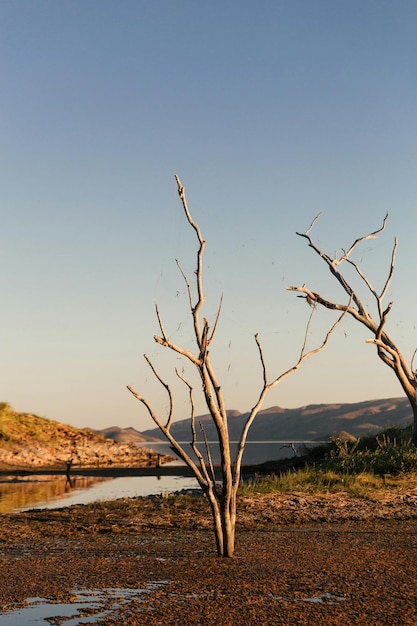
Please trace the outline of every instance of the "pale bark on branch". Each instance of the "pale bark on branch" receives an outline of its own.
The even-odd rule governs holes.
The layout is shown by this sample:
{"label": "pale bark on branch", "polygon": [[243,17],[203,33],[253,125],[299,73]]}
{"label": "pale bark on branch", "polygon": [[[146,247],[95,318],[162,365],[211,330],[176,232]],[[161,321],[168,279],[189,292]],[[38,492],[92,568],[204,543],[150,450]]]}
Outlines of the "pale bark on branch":
{"label": "pale bark on branch", "polygon": [[169,397],[169,413],[166,424],[159,418],[148,401],[130,386],[128,388],[135,398],[143,404],[154,422],[169,441],[172,448],[191,469],[208,500],[212,511],[217,551],[220,556],[232,556],[234,551],[236,514],[236,497],[240,479],[242,458],[249,429],[260,409],[268,393],[285,378],[296,371],[306,359],[321,351],[326,345],[334,329],[347,312],[344,308],[340,316],[329,331],[321,345],[312,350],[306,351],[307,339],[313,310],[309,318],[299,359],[295,365],[271,381],[269,379],[259,336],[255,335],[263,376],[263,385],[257,401],[243,427],[237,452],[233,460],[231,453],[227,414],[223,391],[212,363],[209,348],[218,327],[223,303],[222,294],[213,326],[200,314],[206,297],[203,288],[203,258],[205,242],[199,227],[192,217],[188,208],[185,192],[180,180],[176,175],[178,191],[188,224],[194,229],[198,244],[195,273],[195,284],[191,284],[179,261],[175,260],[180,273],[185,282],[196,345],[195,354],[171,341],[165,329],[158,306],[154,306],[161,335],[154,336],[154,340],[160,345],[185,358],[197,371],[200,377],[202,393],[217,434],[220,456],[221,491],[216,488],[216,473],[213,465],[210,447],[203,425],[200,425],[205,455],[200,451],[195,422],[195,408],[193,388],[188,379],[176,369],[176,375],[188,389],[190,412],[191,454],[176,440],[171,431],[174,414],[174,399],[170,386],[163,380],[150,360],[145,354],[145,358],[155,377],[164,388]]}
{"label": "pale bark on branch", "polygon": [[346,313],[345,310],[334,323],[327,333],[322,343],[317,347],[306,352],[307,339],[312,319],[314,313],[314,309],[312,309],[306,328],[304,340],[299,358],[296,364],[281,374],[271,382],[268,382],[268,377],[262,349],[258,334],[255,335],[255,340],[258,348],[263,374],[263,387],[256,403],[252,409],[244,426],[239,444],[235,462],[236,471],[239,473],[248,434],[251,426],[262,406],[266,396],[269,392],[286,378],[296,372],[300,367],[304,361],[322,351],[326,346],[332,333],[342,320]]}
{"label": "pale bark on branch", "polygon": [[[311,237],[311,232],[320,214],[315,217],[310,225],[304,233],[295,233],[308,241],[308,246],[314,250],[326,264],[328,268],[349,298],[348,304],[330,301],[304,285],[287,287],[288,290],[300,293],[300,297],[305,298],[308,304],[314,306],[319,305],[331,310],[344,311],[370,330],[373,336],[366,341],[376,346],[379,358],[393,370],[410,402],[414,418],[414,442],[417,446],[417,376],[413,369],[414,354],[410,366],[395,342],[385,330],[388,316],[392,309],[394,303],[390,301],[386,307],[383,302],[391,283],[394,274],[395,260],[398,243],[395,237],[392,250],[389,269],[381,291],[377,291],[358,263],[349,257],[363,241],[376,237],[385,229],[388,213],[384,218],[381,227],[374,231],[355,240],[351,246],[338,257],[333,258],[321,250]],[[341,271],[340,267],[344,261],[353,267],[366,289],[366,293],[371,293],[376,302],[376,315],[374,319],[364,301],[359,295],[358,290],[353,288]]]}

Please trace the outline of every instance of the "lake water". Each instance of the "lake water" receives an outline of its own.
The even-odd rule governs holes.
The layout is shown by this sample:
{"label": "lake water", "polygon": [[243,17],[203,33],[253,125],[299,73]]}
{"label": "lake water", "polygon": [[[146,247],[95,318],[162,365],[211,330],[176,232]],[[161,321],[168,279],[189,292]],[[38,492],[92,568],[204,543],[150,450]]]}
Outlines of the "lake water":
{"label": "lake water", "polygon": [[[327,442],[321,441],[250,441],[246,442],[243,458],[243,464],[248,465],[256,465],[268,461],[294,457],[302,451],[304,447],[308,448]],[[144,442],[136,444],[141,447],[149,447],[162,454],[173,454],[171,450],[169,442]],[[213,441],[209,441],[210,452],[212,457],[213,463],[218,465],[220,461],[218,450],[218,442]],[[179,442],[190,456],[195,458],[191,446],[188,442]],[[231,441],[230,446],[232,457],[236,454],[239,442]],[[204,445],[200,443],[199,448],[204,457],[206,457],[205,452]]]}
{"label": "lake water", "polygon": [[110,477],[72,476],[70,484],[66,476],[61,475],[33,475],[20,477],[12,476],[0,476],[0,514],[33,509],[47,509],[60,508],[77,504],[85,504],[101,501],[115,500],[120,498],[129,497],[145,496],[196,488],[198,484],[195,478],[178,476],[136,476]]}
{"label": "lake water", "polygon": [[[73,475],[69,481],[66,476],[48,475],[0,476],[0,514],[37,508],[43,509],[60,508],[77,504],[86,504],[99,501],[114,500],[119,498],[145,496],[196,488],[199,487],[194,477],[174,476],[142,476],[102,477]],[[295,456],[303,445],[317,445],[318,442],[248,442],[245,450],[244,461],[247,465],[258,464],[268,460]],[[153,449],[162,454],[170,454],[169,443],[152,444]],[[213,450],[213,463],[218,463],[214,446],[210,446]],[[170,465],[183,465],[182,461],[175,461]]]}

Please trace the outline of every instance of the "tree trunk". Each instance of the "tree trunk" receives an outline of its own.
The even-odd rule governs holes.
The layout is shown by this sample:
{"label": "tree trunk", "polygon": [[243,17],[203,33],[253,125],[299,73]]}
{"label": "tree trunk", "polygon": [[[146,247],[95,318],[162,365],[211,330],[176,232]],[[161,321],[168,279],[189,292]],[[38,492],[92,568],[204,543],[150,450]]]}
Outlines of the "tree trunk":
{"label": "tree trunk", "polygon": [[223,301],[222,294],[214,324],[211,329],[206,318],[201,318],[201,312],[205,299],[203,288],[203,257],[205,242],[199,227],[190,215],[183,186],[176,175],[178,189],[187,221],[195,232],[198,241],[197,262],[195,272],[194,290],[177,259],[176,263],[185,282],[193,324],[194,337],[197,348],[196,354],[170,340],[164,328],[158,305],[154,305],[161,335],[154,335],[154,341],[184,358],[197,369],[201,379],[201,390],[207,407],[217,432],[221,462],[222,492],[217,491],[215,471],[213,467],[209,446],[202,423],[200,423],[207,455],[207,463],[198,447],[195,419],[195,405],[193,395],[193,387],[186,377],[175,368],[176,376],[187,386],[190,405],[190,428],[192,437],[191,446],[197,461],[191,456],[175,438],[170,431],[174,414],[174,398],[170,385],[164,381],[146,354],[144,356],[155,377],[166,390],[169,400],[169,412],[166,421],[162,421],[154,411],[150,403],[130,386],[129,390],[146,408],[150,416],[170,443],[172,448],[193,472],[211,508],[218,557],[232,558],[234,554],[236,515],[236,495],[239,483],[241,462],[249,428],[261,407],[267,393],[286,377],[298,370],[303,361],[320,351],[325,347],[333,330],[345,315],[345,310],[328,332],[321,346],[306,352],[306,342],[313,310],[308,321],[301,353],[297,363],[274,380],[269,382],[261,345],[257,334],[255,335],[263,376],[263,385],[257,401],[245,424],[241,435],[238,452],[233,463],[231,458],[227,414],[222,389],[211,363],[209,347],[217,328]]}
{"label": "tree trunk", "polygon": [[409,397],[410,402],[413,412],[413,425],[412,442],[415,447],[417,447],[417,399],[410,399]]}
{"label": "tree trunk", "polygon": [[406,396],[409,401],[413,414],[412,444],[417,448],[417,390],[416,383],[415,379],[412,379],[411,376],[406,374],[401,376],[402,372],[395,369],[395,373],[404,391]]}
{"label": "tree trunk", "polygon": [[213,520],[213,525],[217,554],[220,557],[232,558],[234,554],[235,540],[235,514],[231,515],[229,510],[224,508],[223,503],[220,507],[218,502],[214,502],[212,498],[206,493],[207,498],[209,499]]}
{"label": "tree trunk", "polygon": [[209,501],[213,520],[213,527],[215,538],[217,554],[220,557],[224,557],[228,558],[233,557],[235,544],[236,501],[236,498],[233,486],[230,486],[231,494],[226,498],[224,492],[220,498],[210,489],[203,489],[205,495]]}
{"label": "tree trunk", "polygon": [[235,541],[235,515],[231,512],[229,507],[222,510],[223,549],[222,557],[230,558],[234,556]]}
{"label": "tree trunk", "polygon": [[218,501],[216,500],[214,495],[206,493],[206,495],[209,500],[210,505],[212,513],[213,521],[213,527],[215,538],[217,554],[219,557],[224,556],[224,545],[225,545],[223,529],[222,516]]}

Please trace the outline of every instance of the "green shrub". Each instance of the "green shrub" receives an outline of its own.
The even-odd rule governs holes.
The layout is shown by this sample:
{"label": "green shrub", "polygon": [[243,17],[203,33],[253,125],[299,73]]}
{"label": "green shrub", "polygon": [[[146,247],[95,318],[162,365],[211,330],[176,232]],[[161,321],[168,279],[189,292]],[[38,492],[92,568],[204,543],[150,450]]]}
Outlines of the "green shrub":
{"label": "green shrub", "polygon": [[327,493],[345,491],[352,494],[365,497],[374,497],[377,492],[389,488],[396,488],[404,483],[415,485],[417,480],[417,448],[411,445],[412,426],[405,428],[393,427],[374,437],[368,437],[355,441],[347,441],[335,439],[328,444],[310,449],[305,449],[303,458],[297,460],[305,465],[285,470],[278,465],[270,475],[256,475],[249,480],[242,482],[240,489],[242,496],[255,493],[292,492],[314,493],[323,492]]}
{"label": "green shrub", "polygon": [[387,474],[396,475],[417,471],[417,450],[410,448],[391,447],[386,449],[380,448],[374,451],[367,450],[355,452],[354,454],[338,459],[333,460],[330,464],[333,470],[340,473],[357,474],[365,472],[383,476]]}

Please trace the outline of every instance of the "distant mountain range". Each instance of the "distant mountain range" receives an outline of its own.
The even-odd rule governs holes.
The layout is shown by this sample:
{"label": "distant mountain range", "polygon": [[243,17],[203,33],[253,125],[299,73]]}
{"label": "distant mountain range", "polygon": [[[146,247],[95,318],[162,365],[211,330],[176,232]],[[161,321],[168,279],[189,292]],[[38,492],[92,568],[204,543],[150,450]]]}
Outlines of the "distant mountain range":
{"label": "distant mountain range", "polygon": [[158,429],[158,436],[154,437],[145,435],[141,433],[133,427],[123,428],[113,426],[102,430],[92,429],[92,431],[96,434],[112,440],[118,443],[139,443],[157,441],[161,441],[161,434]]}
{"label": "distant mountain range", "polygon": [[[327,440],[333,433],[343,431],[357,437],[376,434],[387,427],[395,425],[404,427],[412,422],[412,413],[408,400],[402,397],[378,400],[373,400],[357,403],[310,405],[293,409],[286,409],[276,406],[265,409],[259,413],[249,432],[249,441],[296,441]],[[141,432],[132,427],[127,429],[113,427],[97,432],[116,441],[150,441],[161,440],[162,436],[158,427]],[[234,410],[228,411],[230,440],[238,440],[248,414]],[[189,418],[172,423],[171,431],[178,441],[190,441],[190,429]],[[216,439],[215,428],[209,415],[196,416],[196,426],[202,424],[209,440]]]}
{"label": "distant mountain range", "polygon": [[[152,453],[151,449],[164,439],[159,429],[155,428],[140,432],[133,427],[128,428],[112,427],[101,430],[79,429],[30,414],[15,412],[6,402],[0,402],[0,470],[27,468],[54,467],[64,469],[70,458],[74,461],[73,467],[144,466],[156,461],[158,452]],[[390,426],[408,426],[412,420],[412,411],[406,398],[393,398],[356,403],[311,405],[294,409],[286,409],[276,406],[262,410],[255,420],[249,433],[249,441],[271,442],[275,441],[300,442],[328,440],[334,432],[344,432],[356,437],[375,434]],[[230,440],[238,440],[248,415],[235,410],[228,411]],[[188,418],[172,424],[171,431],[178,441],[190,442],[190,423]],[[196,428],[199,433],[199,422],[203,425],[208,440],[216,440],[216,430],[209,415],[196,416]],[[146,448],[136,446],[138,442],[146,442]],[[249,463],[249,450],[246,458]],[[202,439],[200,432],[198,439]]]}

